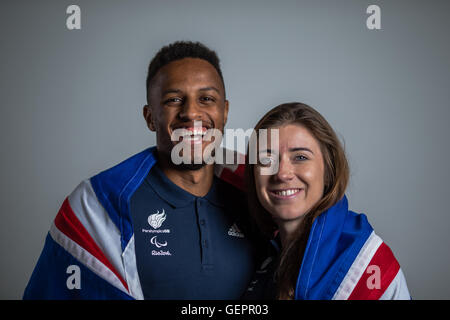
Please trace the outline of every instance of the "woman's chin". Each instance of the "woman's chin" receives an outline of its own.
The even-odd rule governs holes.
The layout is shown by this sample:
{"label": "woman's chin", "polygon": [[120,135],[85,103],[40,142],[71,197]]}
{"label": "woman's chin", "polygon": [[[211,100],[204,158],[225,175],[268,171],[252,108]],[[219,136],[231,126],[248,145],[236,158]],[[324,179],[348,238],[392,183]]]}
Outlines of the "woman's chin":
{"label": "woman's chin", "polygon": [[304,217],[304,213],[296,211],[282,210],[272,213],[272,216],[274,220],[277,224],[280,223],[287,223],[301,219]]}

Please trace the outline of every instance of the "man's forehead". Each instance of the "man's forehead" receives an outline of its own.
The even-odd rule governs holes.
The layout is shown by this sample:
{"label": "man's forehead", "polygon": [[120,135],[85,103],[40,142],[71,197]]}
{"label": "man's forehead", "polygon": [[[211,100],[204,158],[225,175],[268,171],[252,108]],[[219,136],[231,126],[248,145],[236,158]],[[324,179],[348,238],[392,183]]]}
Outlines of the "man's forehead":
{"label": "man's forehead", "polygon": [[220,76],[214,67],[208,62],[202,59],[192,58],[186,58],[181,60],[177,60],[172,62],[160,69],[155,77],[154,85],[158,86],[162,89],[166,89],[169,87],[180,87],[188,86],[194,89],[198,89],[206,87],[213,87],[221,89],[223,85]]}

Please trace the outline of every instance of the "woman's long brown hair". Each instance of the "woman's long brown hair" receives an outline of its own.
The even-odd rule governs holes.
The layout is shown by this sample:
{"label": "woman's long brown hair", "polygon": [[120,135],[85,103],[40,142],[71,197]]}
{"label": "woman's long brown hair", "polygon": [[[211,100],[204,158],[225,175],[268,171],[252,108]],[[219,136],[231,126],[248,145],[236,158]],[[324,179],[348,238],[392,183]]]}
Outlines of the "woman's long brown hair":
{"label": "woman's long brown hair", "polygon": [[[277,288],[277,299],[293,299],[295,294],[295,286],[305,250],[310,230],[315,219],[322,213],[338,202],[344,195],[349,179],[349,166],[341,143],[332,128],[322,115],[310,106],[302,103],[293,102],[279,105],[271,110],[257,123],[254,133],[258,135],[259,129],[277,128],[291,124],[295,124],[305,127],[315,138],[320,146],[324,162],[324,189],[323,196],[305,216],[287,247],[283,247],[279,256],[277,269],[274,275]],[[250,213],[258,226],[265,236],[272,239],[277,227],[268,211],[260,204],[256,192],[254,169],[254,164],[247,163],[245,175],[248,193],[248,200]]]}

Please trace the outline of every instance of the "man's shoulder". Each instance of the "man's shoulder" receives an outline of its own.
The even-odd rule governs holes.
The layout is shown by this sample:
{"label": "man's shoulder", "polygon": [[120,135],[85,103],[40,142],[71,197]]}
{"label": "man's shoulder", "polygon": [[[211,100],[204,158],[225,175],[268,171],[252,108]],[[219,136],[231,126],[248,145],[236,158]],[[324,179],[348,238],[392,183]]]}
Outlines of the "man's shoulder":
{"label": "man's shoulder", "polygon": [[[150,169],[156,162],[155,147],[150,147],[130,157],[116,165],[110,168],[105,170],[90,178],[90,181],[98,196],[105,199],[99,199],[100,201],[119,202],[122,198],[126,198],[135,191],[148,173]],[[123,208],[117,208],[120,212]]]}
{"label": "man's shoulder", "polygon": [[[102,230],[109,230],[109,228],[115,226],[120,237],[121,233],[122,248],[125,247],[132,235],[131,223],[130,222],[128,204],[127,200],[140,184],[156,160],[154,153],[154,147],[150,147],[130,157],[116,165],[97,174],[88,179],[83,180],[67,197],[67,203],[80,221],[84,228],[88,230],[92,229],[91,236],[101,229],[98,225],[103,225],[103,222],[108,222]],[[98,237],[104,237],[108,232],[104,232]]]}
{"label": "man's shoulder", "polygon": [[95,175],[91,179],[95,178],[98,179],[104,179],[110,182],[120,180],[126,180],[130,178],[135,175],[139,169],[149,169],[156,161],[156,157],[155,153],[156,147],[151,147],[131,156],[110,168],[106,169]]}

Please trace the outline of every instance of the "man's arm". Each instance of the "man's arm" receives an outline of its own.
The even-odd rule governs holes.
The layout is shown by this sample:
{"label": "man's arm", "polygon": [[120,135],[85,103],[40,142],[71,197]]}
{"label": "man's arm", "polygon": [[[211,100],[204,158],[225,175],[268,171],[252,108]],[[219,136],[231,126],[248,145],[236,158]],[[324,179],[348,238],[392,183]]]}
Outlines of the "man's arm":
{"label": "man's arm", "polygon": [[133,299],[130,296],[113,286],[93,272],[82,263],[75,258],[56,242],[55,242],[50,233],[47,236],[43,250],[23,295],[23,300],[55,300],[78,299]]}

